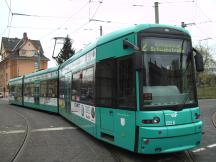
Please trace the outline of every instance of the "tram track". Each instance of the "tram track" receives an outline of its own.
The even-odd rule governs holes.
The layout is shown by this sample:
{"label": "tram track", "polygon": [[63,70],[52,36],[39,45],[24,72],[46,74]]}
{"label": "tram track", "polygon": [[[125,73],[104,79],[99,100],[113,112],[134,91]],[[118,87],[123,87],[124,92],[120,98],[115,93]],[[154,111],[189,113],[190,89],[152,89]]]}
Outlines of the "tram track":
{"label": "tram track", "polygon": [[26,129],[24,138],[20,146],[17,150],[13,157],[12,156],[11,162],[18,162],[24,151],[26,146],[27,146],[27,144],[30,138],[31,130],[31,126],[29,121],[24,115],[17,111],[18,110],[13,109],[15,113],[21,117],[23,120],[24,118],[24,120],[26,124]]}
{"label": "tram track", "polygon": [[214,114],[212,116],[212,122],[215,128],[216,128],[216,112],[214,112]]}
{"label": "tram track", "polygon": [[196,162],[196,161],[194,157],[194,156],[191,151],[184,151],[185,157],[186,157],[186,161],[184,162]]}
{"label": "tram track", "polygon": [[111,155],[115,161],[116,162],[125,162],[123,160],[118,153],[117,153],[113,150],[109,150],[111,154]]}
{"label": "tram track", "polygon": [[[177,160],[175,161],[188,162],[196,162],[196,161],[194,157],[194,156],[191,151],[184,151],[182,152],[174,153],[174,155],[176,159]],[[175,160],[175,159],[171,159],[173,160],[171,161]]]}
{"label": "tram track", "polygon": [[124,160],[123,160],[118,152],[120,151],[116,150],[117,149],[109,144],[103,144],[104,146],[110,154],[114,160],[114,162],[124,162]]}

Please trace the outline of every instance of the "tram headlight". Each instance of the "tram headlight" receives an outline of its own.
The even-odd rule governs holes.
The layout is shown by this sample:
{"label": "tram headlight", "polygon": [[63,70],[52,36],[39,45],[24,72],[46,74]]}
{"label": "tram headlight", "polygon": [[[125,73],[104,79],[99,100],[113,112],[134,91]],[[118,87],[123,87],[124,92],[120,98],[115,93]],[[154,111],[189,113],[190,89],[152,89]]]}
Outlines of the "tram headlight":
{"label": "tram headlight", "polygon": [[160,118],[158,117],[154,117],[153,120],[153,124],[156,124],[160,122]]}
{"label": "tram headlight", "polygon": [[156,116],[157,117],[155,117],[152,119],[146,119],[142,120],[142,123],[145,124],[158,124],[160,122],[160,118]]}
{"label": "tram headlight", "polygon": [[199,113],[195,113],[195,119],[199,119],[200,118],[200,114]]}

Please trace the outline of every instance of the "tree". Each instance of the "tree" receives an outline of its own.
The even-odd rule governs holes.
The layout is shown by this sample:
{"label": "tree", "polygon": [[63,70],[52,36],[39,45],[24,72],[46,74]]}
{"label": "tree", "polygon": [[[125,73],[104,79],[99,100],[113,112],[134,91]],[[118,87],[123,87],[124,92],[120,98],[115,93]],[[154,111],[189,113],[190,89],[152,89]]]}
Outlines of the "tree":
{"label": "tree", "polygon": [[200,53],[203,57],[204,67],[205,71],[199,74],[198,75],[198,82],[201,87],[201,85],[206,86],[211,86],[216,83],[216,78],[214,74],[211,74],[210,70],[212,70],[210,69],[216,67],[216,60],[213,59],[215,58],[213,58],[211,49],[208,47],[202,46],[200,43],[200,45],[195,48],[200,52]]}
{"label": "tree", "polygon": [[63,46],[58,55],[56,58],[56,61],[58,65],[62,64],[64,62],[70,58],[70,57],[74,55],[75,51],[73,47],[72,49],[72,45],[73,41],[69,37],[68,34],[66,38],[65,38]]}
{"label": "tree", "polygon": [[212,53],[211,49],[208,47],[206,47],[200,44],[200,45],[195,48],[200,52],[200,53],[203,57],[204,65],[204,67],[206,71],[210,69],[211,68],[216,66],[216,60],[214,60],[214,59],[211,53]]}

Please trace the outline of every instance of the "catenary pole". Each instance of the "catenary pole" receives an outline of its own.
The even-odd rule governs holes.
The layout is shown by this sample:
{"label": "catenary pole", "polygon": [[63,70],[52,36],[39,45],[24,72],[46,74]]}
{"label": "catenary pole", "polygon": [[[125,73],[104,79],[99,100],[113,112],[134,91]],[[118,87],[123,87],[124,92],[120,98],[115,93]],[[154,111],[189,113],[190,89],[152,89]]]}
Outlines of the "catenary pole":
{"label": "catenary pole", "polygon": [[158,24],[159,24],[159,3],[158,2],[154,2],[155,14],[155,23]]}

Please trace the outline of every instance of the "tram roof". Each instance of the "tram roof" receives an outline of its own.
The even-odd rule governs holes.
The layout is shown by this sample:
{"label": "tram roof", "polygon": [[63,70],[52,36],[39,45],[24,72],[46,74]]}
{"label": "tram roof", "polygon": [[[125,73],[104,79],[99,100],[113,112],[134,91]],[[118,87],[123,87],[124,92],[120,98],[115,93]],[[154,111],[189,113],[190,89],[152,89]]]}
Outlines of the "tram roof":
{"label": "tram roof", "polygon": [[17,77],[9,80],[9,84],[14,83],[14,82],[22,80],[23,76],[19,76],[21,77]]}
{"label": "tram roof", "polygon": [[66,61],[61,65],[60,64],[60,68],[62,68],[68,64],[72,62],[80,57],[85,54],[97,47],[102,45],[106,43],[124,36],[129,34],[136,33],[143,30],[150,28],[163,27],[168,28],[172,28],[180,31],[189,35],[189,32],[185,29],[181,27],[167,25],[157,24],[138,24],[140,25],[136,25],[126,28],[125,28],[112,32],[100,37],[97,41],[88,45],[83,49],[75,53],[71,58]]}
{"label": "tram roof", "polygon": [[59,66],[54,67],[43,70],[39,71],[29,74],[25,75],[25,78],[29,78],[32,77],[37,76],[48,73],[55,71],[57,71]]}

